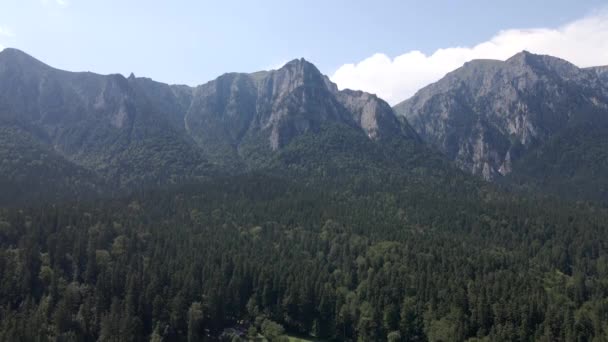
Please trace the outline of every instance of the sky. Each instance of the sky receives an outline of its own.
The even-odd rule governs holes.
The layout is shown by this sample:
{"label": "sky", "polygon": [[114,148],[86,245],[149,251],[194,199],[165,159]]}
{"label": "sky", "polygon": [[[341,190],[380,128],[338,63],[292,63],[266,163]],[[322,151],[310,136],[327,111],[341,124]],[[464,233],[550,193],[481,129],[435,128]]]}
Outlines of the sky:
{"label": "sky", "polygon": [[118,73],[149,77],[162,82],[195,85],[207,82],[226,72],[248,72],[277,68],[289,60],[302,57],[312,62],[342,88],[360,89],[377,94],[392,104],[408,98],[417,90],[471,59],[480,58],[505,59],[523,49],[564,58],[580,66],[608,64],[608,3],[604,0],[495,0],[427,0],[423,1],[389,0],[362,1],[354,0],[258,1],[156,0],[0,0],[0,49],[7,47],[18,48],[54,67],[74,71],[92,71],[104,74]]}

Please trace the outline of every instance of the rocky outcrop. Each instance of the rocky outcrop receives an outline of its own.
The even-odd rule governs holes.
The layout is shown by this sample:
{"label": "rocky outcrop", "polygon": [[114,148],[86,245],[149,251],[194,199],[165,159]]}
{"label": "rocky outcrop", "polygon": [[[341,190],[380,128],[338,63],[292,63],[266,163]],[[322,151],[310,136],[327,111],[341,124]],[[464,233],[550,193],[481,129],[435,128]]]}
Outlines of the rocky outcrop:
{"label": "rocky outcrop", "polygon": [[214,145],[213,151],[221,151],[223,157],[230,154],[235,161],[253,141],[265,141],[264,145],[274,152],[286,145],[294,138],[302,134],[319,130],[323,125],[336,124],[363,131],[368,138],[373,140],[397,134],[415,137],[414,131],[405,123],[400,122],[388,104],[374,95],[352,90],[339,91],[337,87],[312,64],[303,59],[297,59],[288,63],[280,69],[250,74],[226,74],[213,81],[198,87],[193,91],[193,101],[184,117],[187,130],[203,149]]}
{"label": "rocky outcrop", "polygon": [[505,61],[489,60],[475,60],[448,74],[441,80],[422,89],[411,98],[394,107],[395,111],[406,118],[422,139],[435,146],[466,171],[480,175],[489,180],[511,172],[513,163],[527,151],[541,144],[557,132],[577,122],[593,120],[603,120],[608,115],[608,89],[598,76],[599,72],[595,70],[581,69],[566,61],[554,57],[537,55],[524,51]]}
{"label": "rocky outcrop", "polygon": [[594,73],[603,81],[608,83],[608,65],[604,66],[602,66],[592,67],[587,68],[585,69]]}

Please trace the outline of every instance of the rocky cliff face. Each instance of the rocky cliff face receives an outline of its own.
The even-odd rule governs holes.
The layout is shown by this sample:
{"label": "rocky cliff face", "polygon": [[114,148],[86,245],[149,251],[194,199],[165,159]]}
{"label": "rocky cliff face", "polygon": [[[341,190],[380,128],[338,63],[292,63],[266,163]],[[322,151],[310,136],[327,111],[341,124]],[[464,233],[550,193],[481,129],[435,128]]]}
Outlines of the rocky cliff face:
{"label": "rocky cliff face", "polygon": [[557,58],[532,54],[524,51],[505,61],[487,60],[475,60],[448,74],[441,80],[422,89],[411,98],[395,106],[395,111],[406,118],[422,139],[435,146],[465,170],[489,180],[511,173],[513,163],[527,151],[539,145],[564,128],[582,122],[605,120],[608,114],[608,88],[601,80],[596,70],[581,69],[566,61]]}
{"label": "rocky cliff face", "polygon": [[414,138],[416,134],[408,125],[400,122],[388,104],[375,96],[366,93],[347,90],[339,91],[336,86],[313,65],[303,59],[290,61],[281,69],[250,74],[231,73],[193,89],[192,101],[184,115],[184,122],[187,132],[210,157],[214,161],[228,158],[232,162],[245,160],[253,144],[258,144],[258,149],[279,150],[294,138],[305,133],[318,131],[322,126],[329,124],[339,124],[347,128],[363,131],[369,139],[374,140],[387,136],[402,135]]}
{"label": "rocky cliff face", "polygon": [[608,65],[604,66],[600,66],[587,68],[585,70],[591,71],[592,72],[596,74],[602,81],[607,82],[608,82]]}

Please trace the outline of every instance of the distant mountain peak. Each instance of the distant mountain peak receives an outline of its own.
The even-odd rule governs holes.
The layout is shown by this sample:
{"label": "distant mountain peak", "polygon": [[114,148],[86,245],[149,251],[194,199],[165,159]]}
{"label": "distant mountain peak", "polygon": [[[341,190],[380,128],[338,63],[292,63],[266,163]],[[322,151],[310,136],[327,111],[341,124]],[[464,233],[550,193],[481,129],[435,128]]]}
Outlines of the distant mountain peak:
{"label": "distant mountain peak", "polygon": [[296,58],[286,63],[280,68],[279,69],[287,67],[300,66],[305,66],[303,65],[311,66],[316,68],[313,63],[310,62],[305,59],[306,58],[301,57],[300,58]]}
{"label": "distant mountain peak", "polygon": [[[255,136],[266,141],[271,150],[277,150],[288,144],[294,138],[302,134],[319,131],[323,126],[337,124],[357,130],[362,130],[369,139],[375,139],[401,131],[401,126],[407,124],[399,122],[389,105],[375,96],[361,92],[341,91],[311,63],[303,58],[292,60],[279,69],[249,74],[226,74],[198,88],[195,100],[184,120],[201,146],[220,143],[227,148],[239,147],[243,141]],[[223,128],[206,131],[210,126]],[[220,132],[229,132],[220,136],[215,136]],[[412,129],[404,130],[415,135]]]}
{"label": "distant mountain peak", "polygon": [[20,56],[18,55],[27,56],[33,58],[24,52],[20,50],[15,48],[8,47],[1,50],[0,51],[0,56]]}
{"label": "distant mountain peak", "polygon": [[14,48],[6,48],[0,52],[0,63],[9,63],[23,66],[38,67],[45,67],[50,68],[50,67],[37,59],[22,51],[18,49]]}
{"label": "distant mountain peak", "polygon": [[584,120],[580,116],[594,115],[608,108],[608,90],[601,86],[599,76],[602,70],[584,70],[565,60],[552,56],[535,54],[524,50],[504,61],[474,60],[451,72],[439,81],[420,90],[411,98],[395,106],[395,111],[406,118],[422,138],[442,151],[464,169],[487,179],[492,179],[511,172],[512,164],[521,154],[546,140],[556,132],[567,126],[570,121]]}
{"label": "distant mountain peak", "polygon": [[521,51],[510,57],[509,59],[525,58],[531,56],[537,56],[537,54],[535,54],[525,49]]}
{"label": "distant mountain peak", "polygon": [[524,66],[522,65],[534,66],[539,64],[537,63],[542,63],[544,58],[547,57],[552,58],[556,58],[554,57],[535,54],[525,50],[520,52],[505,60],[505,64]]}
{"label": "distant mountain peak", "polygon": [[311,79],[311,78],[317,81],[323,78],[322,74],[314,64],[302,58],[298,59],[295,59],[287,63],[282,67],[277,70],[271,71],[275,73],[284,73],[288,77],[295,79],[302,78]]}

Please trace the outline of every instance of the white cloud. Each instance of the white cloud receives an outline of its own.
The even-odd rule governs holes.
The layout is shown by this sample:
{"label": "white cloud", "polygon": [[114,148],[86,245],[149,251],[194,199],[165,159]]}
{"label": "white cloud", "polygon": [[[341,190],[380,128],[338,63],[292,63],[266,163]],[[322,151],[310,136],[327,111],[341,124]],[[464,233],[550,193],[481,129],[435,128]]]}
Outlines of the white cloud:
{"label": "white cloud", "polygon": [[70,3],[66,0],[56,0],[56,3],[61,6],[66,6]]}
{"label": "white cloud", "polygon": [[605,11],[570,23],[558,28],[513,29],[501,31],[489,40],[471,47],[452,47],[438,50],[428,56],[419,51],[410,51],[392,59],[384,54],[378,53],[355,64],[346,64],[337,69],[331,78],[341,88],[359,89],[377,94],[393,105],[412,96],[416,91],[428,84],[436,81],[449,72],[461,66],[466,62],[475,59],[498,59],[503,60],[525,49],[534,53],[553,55],[567,60],[581,67],[608,64],[608,12]]}

